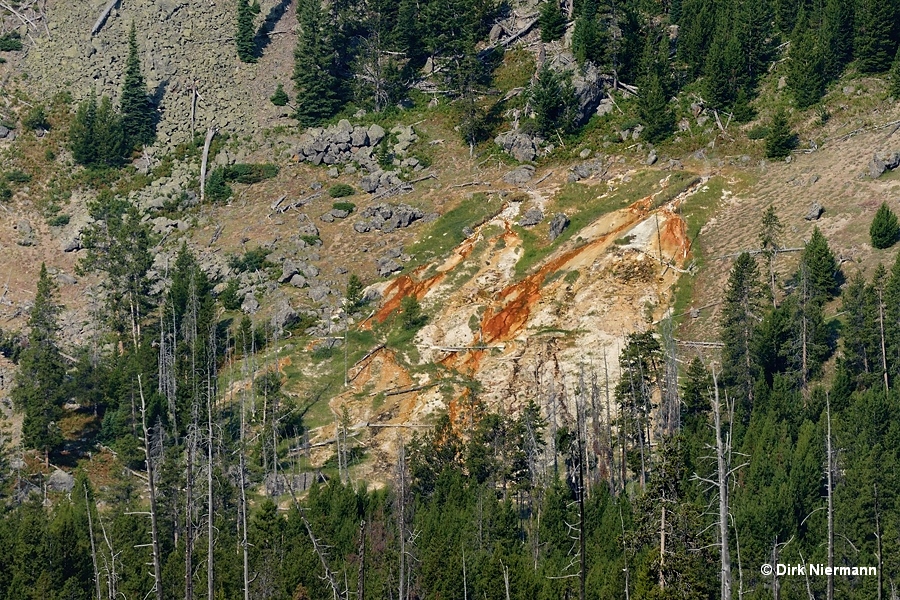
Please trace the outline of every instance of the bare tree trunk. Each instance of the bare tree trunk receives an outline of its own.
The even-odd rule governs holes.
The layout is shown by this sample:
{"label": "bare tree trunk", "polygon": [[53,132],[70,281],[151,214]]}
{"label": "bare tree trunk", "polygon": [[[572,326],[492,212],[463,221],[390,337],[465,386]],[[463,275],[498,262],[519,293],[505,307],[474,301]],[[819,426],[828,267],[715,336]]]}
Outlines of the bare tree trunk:
{"label": "bare tree trunk", "polygon": [[729,467],[726,461],[726,449],[722,439],[721,407],[715,367],[712,367],[712,374],[714,385],[714,409],[716,436],[717,473],[719,497],[719,521],[721,572],[721,600],[731,600],[731,565],[728,538],[728,520],[729,516],[728,495],[728,486],[727,482]]}
{"label": "bare tree trunk", "polygon": [[[617,490],[615,469],[611,419],[608,365],[606,351],[605,347],[603,352],[605,383],[606,415],[606,433],[607,437],[606,456],[610,478],[610,491],[614,496]],[[624,489],[624,479],[622,485]]]}
{"label": "bare tree trunk", "polygon": [[314,550],[319,558],[323,568],[325,580],[328,581],[333,593],[333,600],[338,600],[342,595],[340,591],[339,586],[334,573],[329,567],[327,559],[319,541],[314,535],[310,525],[305,516],[301,516],[302,521],[307,531],[313,546]]}
{"label": "bare tree trunk", "polygon": [[883,566],[882,543],[881,537],[882,537],[880,525],[880,512],[878,500],[878,493],[877,484],[874,484],[874,501],[876,528],[877,560],[878,558],[877,575],[877,600],[882,600],[883,580],[882,570]]}
{"label": "bare tree trunk", "polygon": [[207,131],[202,155],[200,179],[201,204],[205,199],[205,188],[207,168],[208,158],[211,143],[214,136],[217,132],[217,128],[210,127]]}
{"label": "bare tree trunk", "polygon": [[829,568],[827,578],[827,600],[834,600],[834,579],[833,575],[834,557],[834,533],[833,510],[833,458],[831,442],[831,431],[830,400],[828,392],[826,392],[826,403],[827,431],[826,446],[827,456],[826,460],[827,468],[827,481],[828,537],[828,566]]}
{"label": "bare tree trunk", "polygon": [[666,533],[665,526],[666,528],[666,507],[663,501],[661,508],[660,531],[660,549],[659,584],[660,589],[665,589],[665,585],[666,585],[664,573],[665,559]]}
{"label": "bare tree trunk", "polygon": [[208,354],[207,399],[207,504],[208,512],[207,535],[207,592],[208,600],[214,600],[214,515],[213,476],[214,460],[213,462],[214,442],[213,417],[213,406],[217,392],[216,387],[216,364],[215,351],[216,343],[215,336],[216,326],[214,322],[210,329],[210,350]]}
{"label": "bare tree trunk", "polygon": [[90,34],[92,36],[99,32],[103,26],[110,14],[113,9],[119,2],[119,0],[111,0],[104,8],[99,17],[92,28]]}
{"label": "bare tree trunk", "polygon": [[[246,478],[245,451],[245,396],[246,392],[242,392],[241,399],[239,467],[240,479],[241,509],[241,520],[242,540],[241,540],[243,564],[243,584],[244,600],[250,600],[249,585],[250,581],[249,576],[249,559],[248,548],[247,515]],[[246,342],[244,342],[245,346],[245,369],[246,367]]]}
{"label": "bare tree trunk", "polygon": [[883,289],[879,282],[877,286],[879,306],[879,318],[880,338],[882,361],[883,375],[883,379],[886,397],[889,396],[889,385],[888,370],[886,358],[886,349],[884,323],[884,314]]}
{"label": "bare tree trunk", "polygon": [[163,600],[161,572],[161,561],[157,520],[156,501],[155,471],[154,460],[150,448],[150,438],[147,423],[146,404],[142,386],[142,375],[138,374],[139,395],[141,402],[141,414],[144,443],[144,448],[148,477],[148,488],[150,504],[151,529],[153,560],[154,587],[157,600]]}
{"label": "bare tree trunk", "polygon": [[405,453],[405,448],[402,437],[398,437],[398,527],[400,547],[399,566],[399,592],[398,596],[399,600],[407,600],[407,591],[405,586],[407,573],[406,552],[406,503],[407,489]]}
{"label": "bare tree trunk", "polygon": [[363,520],[360,525],[358,551],[359,562],[357,588],[357,600],[364,600],[365,594],[365,539],[365,530],[366,522]]}
{"label": "bare tree trunk", "polygon": [[85,483],[84,489],[90,541],[92,562],[97,600],[101,600],[101,588],[96,548],[93,530],[91,507],[88,496],[88,491]]}

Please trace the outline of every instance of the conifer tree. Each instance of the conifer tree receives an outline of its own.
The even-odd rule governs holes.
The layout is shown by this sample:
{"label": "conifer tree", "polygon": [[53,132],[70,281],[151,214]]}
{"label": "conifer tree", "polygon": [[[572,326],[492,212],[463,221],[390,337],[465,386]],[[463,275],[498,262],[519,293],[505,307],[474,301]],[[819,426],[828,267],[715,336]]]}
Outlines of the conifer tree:
{"label": "conifer tree", "polygon": [[787,79],[788,85],[793,93],[798,108],[804,109],[819,102],[825,93],[825,83],[824,72],[825,64],[821,47],[818,42],[818,36],[814,30],[807,28],[795,40],[791,50],[790,68]]}
{"label": "conifer tree", "polygon": [[28,323],[30,330],[27,346],[20,356],[19,369],[11,396],[16,407],[25,414],[23,425],[23,439],[26,445],[44,453],[46,463],[49,459],[49,453],[63,441],[58,424],[66,394],[65,384],[66,372],[57,343],[59,306],[55,301],[56,287],[43,263],[37,284],[37,290]]}
{"label": "conifer tree", "polygon": [[665,61],[660,59],[655,47],[648,45],[647,54],[645,58],[644,73],[639,81],[638,109],[641,120],[645,126],[645,133],[648,140],[652,142],[657,142],[669,136],[674,129],[675,121],[674,115],[669,105],[668,98],[666,93],[664,77]]}
{"label": "conifer tree", "polygon": [[796,136],[791,130],[788,124],[786,115],[783,109],[778,109],[772,118],[767,136],[765,140],[765,153],[767,158],[783,158],[789,155],[796,144]]}
{"label": "conifer tree", "polygon": [[289,98],[283,87],[281,83],[279,83],[276,88],[275,92],[273,94],[270,98],[270,101],[276,106],[285,106],[289,103]]}
{"label": "conifer tree", "polygon": [[894,3],[875,0],[857,0],[855,16],[855,24],[854,51],[859,70],[865,73],[872,73],[883,72],[889,68],[896,49],[896,41],[893,34],[897,9]]}
{"label": "conifer tree", "polygon": [[889,92],[895,99],[900,99],[900,45],[895,56],[891,67],[889,85]]}
{"label": "conifer tree", "polygon": [[888,207],[886,203],[882,203],[874,217],[870,229],[870,235],[872,246],[878,249],[885,249],[891,247],[897,240],[900,233],[900,227],[896,214]]}
{"label": "conifer tree", "polygon": [[76,163],[84,165],[94,164],[96,160],[96,150],[94,144],[94,130],[96,121],[97,105],[96,95],[92,92],[90,96],[84,101],[79,103],[76,114],[69,129],[69,147]]}
{"label": "conifer tree", "polygon": [[334,53],[330,45],[327,19],[323,11],[321,0],[299,0],[297,8],[300,28],[295,55],[295,65],[293,78],[297,92],[297,104],[296,117],[303,126],[314,125],[333,115],[339,106],[338,81],[333,72],[332,57]]}
{"label": "conifer tree", "polygon": [[775,303],[776,289],[775,260],[780,247],[781,242],[780,237],[784,228],[776,212],[774,205],[770,205],[766,210],[763,216],[759,237],[760,247],[762,254],[766,259],[769,264],[769,282],[773,303]]}
{"label": "conifer tree", "polygon": [[804,247],[801,258],[801,268],[807,269],[810,282],[810,295],[816,302],[823,302],[832,298],[837,291],[837,280],[838,266],[833,253],[830,249],[826,239],[819,229],[815,227],[810,239]]}
{"label": "conifer tree", "polygon": [[534,110],[537,127],[542,134],[549,135],[558,130],[566,132],[573,126],[573,114],[575,99],[574,91],[571,84],[564,75],[558,72],[545,63],[532,86],[530,101]]}
{"label": "conifer tree", "polygon": [[132,22],[128,41],[129,49],[126,65],[120,105],[122,123],[125,139],[125,150],[127,151],[152,142],[154,137],[154,110],[149,97],[141,70],[134,22]]}
{"label": "conifer tree", "polygon": [[762,314],[762,288],[758,266],[754,258],[750,254],[745,252],[738,257],[732,269],[726,289],[721,324],[721,339],[726,342],[722,358],[722,371],[723,379],[727,385],[739,393],[738,397],[752,399],[754,385],[759,369],[753,346],[756,328]]}
{"label": "conifer tree", "polygon": [[128,151],[128,143],[121,115],[115,110],[110,99],[104,96],[97,107],[93,141],[95,148],[96,163],[110,167],[117,167],[121,165]]}
{"label": "conifer tree", "polygon": [[544,43],[555,41],[562,38],[565,33],[566,20],[562,13],[558,0],[544,0],[541,6],[539,23],[541,30],[541,39]]}
{"label": "conifer tree", "polygon": [[598,0],[582,0],[575,21],[572,37],[572,51],[580,65],[588,61],[600,65],[604,59],[605,49],[604,36],[598,18]]}
{"label": "conifer tree", "polygon": [[830,81],[838,78],[846,65],[852,59],[853,45],[853,3],[843,0],[825,0],[825,5],[821,28],[822,42],[824,49],[825,77]]}
{"label": "conifer tree", "polygon": [[237,30],[235,38],[237,49],[237,54],[240,61],[247,63],[255,63],[257,60],[256,53],[254,23],[254,15],[259,9],[255,11],[248,0],[238,0],[237,7]]}

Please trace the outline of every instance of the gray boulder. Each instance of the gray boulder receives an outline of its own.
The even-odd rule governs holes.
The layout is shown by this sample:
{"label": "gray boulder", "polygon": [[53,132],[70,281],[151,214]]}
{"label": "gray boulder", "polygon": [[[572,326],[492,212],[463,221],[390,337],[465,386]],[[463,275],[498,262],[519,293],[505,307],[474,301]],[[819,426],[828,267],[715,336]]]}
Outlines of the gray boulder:
{"label": "gray boulder", "polygon": [[378,273],[380,277],[386,277],[403,269],[403,265],[391,258],[382,258],[377,261],[376,266]]}
{"label": "gray boulder", "polygon": [[10,131],[7,127],[0,125],[0,139],[6,138],[9,135]]}
{"label": "gray boulder", "polygon": [[300,274],[296,274],[291,277],[289,283],[294,287],[301,288],[305,286],[307,283],[306,279]]}
{"label": "gray boulder", "polygon": [[509,172],[503,176],[503,180],[508,183],[516,185],[522,185],[531,180],[535,172],[535,168],[530,165],[523,165]]}
{"label": "gray boulder", "polygon": [[868,168],[868,175],[874,179],[880,177],[885,171],[894,169],[900,166],[900,152],[876,152]]}
{"label": "gray boulder", "polygon": [[332,293],[332,292],[328,287],[323,285],[318,285],[320,286],[311,287],[308,293],[311,300],[315,302],[321,302],[326,299],[328,295]]}
{"label": "gray boulder", "polygon": [[47,485],[48,489],[59,492],[70,492],[73,490],[75,481],[74,476],[61,470],[56,470],[47,478]]}
{"label": "gray boulder", "polygon": [[260,305],[254,294],[252,292],[248,292],[245,296],[241,306],[241,310],[245,313],[249,314],[253,314],[259,310]]}
{"label": "gray boulder", "polygon": [[533,161],[537,155],[537,146],[533,138],[517,131],[512,131],[497,136],[494,141],[500,147],[518,161],[523,162]]}
{"label": "gray boulder", "polygon": [[382,127],[376,124],[369,125],[367,132],[370,146],[374,146],[378,144],[384,137],[386,132]]}
{"label": "gray boulder", "polygon": [[320,216],[320,220],[327,223],[332,223],[335,219],[331,212],[326,212]]}
{"label": "gray boulder", "polygon": [[808,221],[814,221],[818,220],[825,211],[824,207],[817,202],[814,202],[805,216],[804,219]]}
{"label": "gray boulder", "polygon": [[596,112],[602,101],[606,96],[600,72],[594,64],[587,62],[584,69],[575,69],[572,79],[572,83],[578,103],[575,116],[575,121],[578,126],[587,122]]}
{"label": "gray boulder", "polygon": [[276,304],[271,320],[273,327],[278,331],[283,331],[284,328],[289,326],[298,321],[298,314],[291,306],[289,302],[285,297],[281,301]]}
{"label": "gray boulder", "polygon": [[344,219],[350,215],[350,211],[346,210],[338,209],[332,209],[330,212],[331,216],[336,219]]}
{"label": "gray boulder", "polygon": [[543,214],[539,208],[530,208],[518,222],[518,225],[524,227],[530,227],[539,224],[543,219]]}
{"label": "gray boulder", "polygon": [[286,259],[282,266],[282,273],[278,280],[281,284],[289,281],[299,272],[298,266],[289,259]]}
{"label": "gray boulder", "polygon": [[560,235],[561,235],[568,226],[570,222],[568,217],[562,213],[557,213],[550,222],[549,231],[549,236],[551,241],[556,239]]}
{"label": "gray boulder", "polygon": [[351,134],[351,138],[350,142],[352,146],[359,148],[368,145],[369,141],[369,137],[366,128],[360,126],[356,126],[353,130]]}
{"label": "gray boulder", "polygon": [[366,233],[371,230],[371,226],[368,221],[362,220],[364,221],[358,221],[354,223],[353,228],[357,233]]}

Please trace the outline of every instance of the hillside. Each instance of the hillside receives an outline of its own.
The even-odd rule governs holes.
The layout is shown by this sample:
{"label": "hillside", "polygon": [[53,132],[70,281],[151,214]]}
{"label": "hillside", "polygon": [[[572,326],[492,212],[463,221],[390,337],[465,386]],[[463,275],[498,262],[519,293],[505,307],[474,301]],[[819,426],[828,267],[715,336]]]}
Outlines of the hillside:
{"label": "hillside", "polygon": [[[324,3],[317,0],[183,3],[175,0],[69,3],[47,0],[0,3],[0,135],[0,565],[0,599],[22,587],[43,598],[187,597],[271,598],[370,597],[610,598],[713,598],[787,596],[872,598],[900,575],[899,510],[900,261],[895,244],[874,249],[870,228],[879,206],[900,212],[900,49],[889,72],[896,36],[881,41],[869,3],[848,17],[831,1],[820,19],[747,3],[497,3],[470,0]],[[759,564],[787,562],[875,566],[885,576],[806,580],[759,573]],[[134,142],[124,110],[128,57],[139,61],[154,141]],[[834,28],[853,18],[856,46],[838,57]],[[252,55],[240,61],[240,10],[253,17]],[[31,569],[19,548],[42,548],[49,568]],[[778,215],[769,253],[761,240],[765,215]],[[66,535],[77,541],[79,558],[58,555]]]}

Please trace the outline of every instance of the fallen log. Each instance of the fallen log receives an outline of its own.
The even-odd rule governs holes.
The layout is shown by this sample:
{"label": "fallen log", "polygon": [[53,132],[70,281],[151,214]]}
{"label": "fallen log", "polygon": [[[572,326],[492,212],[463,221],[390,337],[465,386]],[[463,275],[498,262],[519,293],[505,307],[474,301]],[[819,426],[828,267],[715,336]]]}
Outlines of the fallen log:
{"label": "fallen log", "polygon": [[90,35],[92,36],[98,33],[105,23],[109,16],[112,10],[118,5],[120,0],[111,0],[106,6],[91,30]]}

